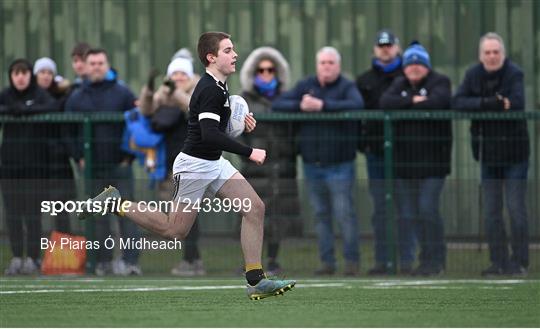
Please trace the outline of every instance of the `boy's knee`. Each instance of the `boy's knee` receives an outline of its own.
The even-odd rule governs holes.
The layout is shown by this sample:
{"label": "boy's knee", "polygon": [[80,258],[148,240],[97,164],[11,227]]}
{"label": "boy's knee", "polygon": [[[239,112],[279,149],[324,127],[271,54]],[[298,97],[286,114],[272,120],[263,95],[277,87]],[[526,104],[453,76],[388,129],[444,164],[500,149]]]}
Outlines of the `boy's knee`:
{"label": "boy's knee", "polygon": [[168,239],[173,240],[175,239],[180,240],[185,240],[185,239],[187,236],[187,232],[182,231],[173,229],[169,230],[163,235]]}
{"label": "boy's knee", "polygon": [[188,231],[187,231],[180,226],[173,225],[169,224],[164,233],[164,237],[171,240],[177,239],[178,240],[184,240],[188,234]]}
{"label": "boy's knee", "polygon": [[249,208],[245,208],[243,214],[243,216],[254,219],[257,219],[264,220],[265,210],[265,205],[263,201],[259,198],[255,198],[257,199],[252,200]]}
{"label": "boy's knee", "polygon": [[264,217],[265,211],[265,205],[263,201],[259,198],[258,198],[253,202],[252,206],[252,210],[254,213],[254,214],[259,216]]}

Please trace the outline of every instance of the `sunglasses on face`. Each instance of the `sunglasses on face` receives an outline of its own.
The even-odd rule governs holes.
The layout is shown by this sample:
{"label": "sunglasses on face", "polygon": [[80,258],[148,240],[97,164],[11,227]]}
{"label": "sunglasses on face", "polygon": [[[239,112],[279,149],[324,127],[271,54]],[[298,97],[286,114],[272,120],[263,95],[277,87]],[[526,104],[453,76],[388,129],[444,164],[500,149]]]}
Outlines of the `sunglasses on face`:
{"label": "sunglasses on face", "polygon": [[263,69],[262,67],[257,69],[257,72],[261,74],[265,72],[266,70],[269,73],[273,73],[275,72],[275,68],[274,67],[264,68]]}

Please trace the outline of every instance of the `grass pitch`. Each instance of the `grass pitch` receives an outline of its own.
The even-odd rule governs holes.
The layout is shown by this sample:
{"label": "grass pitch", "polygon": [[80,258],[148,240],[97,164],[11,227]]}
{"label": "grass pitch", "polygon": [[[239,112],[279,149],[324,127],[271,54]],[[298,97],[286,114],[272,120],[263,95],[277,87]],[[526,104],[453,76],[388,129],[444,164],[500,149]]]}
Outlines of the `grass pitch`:
{"label": "grass pitch", "polygon": [[35,279],[0,279],[0,326],[7,327],[230,327],[327,327],[502,327],[540,327],[540,281],[515,279],[497,280],[471,280],[459,279],[445,280],[359,279],[353,280],[336,278],[325,280],[300,279],[294,289],[281,297],[273,297],[254,302],[247,298],[242,279],[214,279],[194,280],[163,278],[125,278]]}

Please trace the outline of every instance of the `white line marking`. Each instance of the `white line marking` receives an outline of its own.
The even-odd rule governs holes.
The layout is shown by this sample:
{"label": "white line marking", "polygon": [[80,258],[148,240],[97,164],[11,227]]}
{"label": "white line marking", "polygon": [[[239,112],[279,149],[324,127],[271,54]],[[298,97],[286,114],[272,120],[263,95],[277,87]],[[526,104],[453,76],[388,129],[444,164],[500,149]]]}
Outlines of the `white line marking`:
{"label": "white line marking", "polygon": [[[407,290],[414,289],[439,290],[470,290],[472,287],[458,286],[366,286],[357,288],[364,289],[383,289],[390,290],[388,289],[396,290],[394,289],[402,290],[409,289]],[[502,286],[485,286],[483,287],[478,287],[475,289],[481,289],[502,290],[510,290],[514,287]]]}
{"label": "white line marking", "polygon": [[[98,288],[76,289],[51,289],[29,290],[16,290],[0,291],[0,294],[20,294],[43,293],[52,293],[75,292],[142,292],[161,291],[204,290],[240,289],[246,288],[242,285],[216,285],[212,286],[180,286],[158,287],[141,287],[119,288]],[[295,287],[302,288],[310,288],[333,287],[345,287],[345,284],[341,283],[321,283],[319,284],[299,284]]]}
{"label": "white line marking", "polygon": [[[27,278],[20,279],[18,278],[4,278],[0,279],[0,283],[22,282],[26,283],[41,282],[109,282],[122,281],[123,283],[152,282],[172,282],[176,283],[181,282],[237,282],[239,279],[223,278],[218,277],[209,279],[196,279],[186,278],[176,279],[164,277],[151,279],[147,278],[132,278],[128,277],[122,278],[100,279],[84,278],[86,277],[76,278],[52,277],[43,277]],[[386,282],[421,282],[428,281],[437,282],[466,283],[491,283],[495,284],[499,283],[503,284],[528,283],[540,283],[540,279],[453,279],[427,279],[423,280],[413,279],[387,279],[378,278],[368,279],[348,279],[336,277],[332,279],[300,279],[296,281],[305,282],[322,282],[363,283]]]}
{"label": "white line marking", "polygon": [[385,281],[374,283],[375,285],[384,286],[409,286],[430,285],[449,284],[464,283],[487,284],[519,284],[527,282],[527,280],[517,280],[512,280],[419,280],[395,281]]}

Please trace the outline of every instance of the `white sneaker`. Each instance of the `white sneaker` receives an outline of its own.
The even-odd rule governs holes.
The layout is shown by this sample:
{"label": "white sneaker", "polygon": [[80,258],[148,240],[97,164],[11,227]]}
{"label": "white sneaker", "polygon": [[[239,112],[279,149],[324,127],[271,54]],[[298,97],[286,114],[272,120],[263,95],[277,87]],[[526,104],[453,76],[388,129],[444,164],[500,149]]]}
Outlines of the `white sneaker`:
{"label": "white sneaker", "polygon": [[205,269],[203,261],[200,259],[193,261],[193,265],[194,271],[196,276],[205,276],[207,273]]}
{"label": "white sneaker", "polygon": [[128,275],[127,272],[127,265],[123,259],[119,258],[112,261],[112,273],[115,275],[125,276]]}
{"label": "white sneaker", "polygon": [[192,264],[184,260],[183,259],[180,263],[171,270],[171,274],[178,276],[194,276],[196,275],[195,268],[194,264]]}
{"label": "white sneaker", "polygon": [[139,276],[143,275],[142,270],[139,265],[137,265],[127,264],[126,267],[125,271],[125,275],[134,276]]}
{"label": "white sneaker", "polygon": [[113,270],[111,262],[99,262],[96,264],[95,273],[98,276],[102,276],[109,275],[113,273]]}
{"label": "white sneaker", "polygon": [[39,274],[39,270],[36,263],[32,258],[28,257],[24,260],[24,261],[20,270],[20,274],[29,275]]}
{"label": "white sneaker", "polygon": [[22,267],[22,259],[19,257],[13,257],[10,262],[7,268],[5,269],[4,274],[7,276],[11,276],[21,274],[20,272]]}

